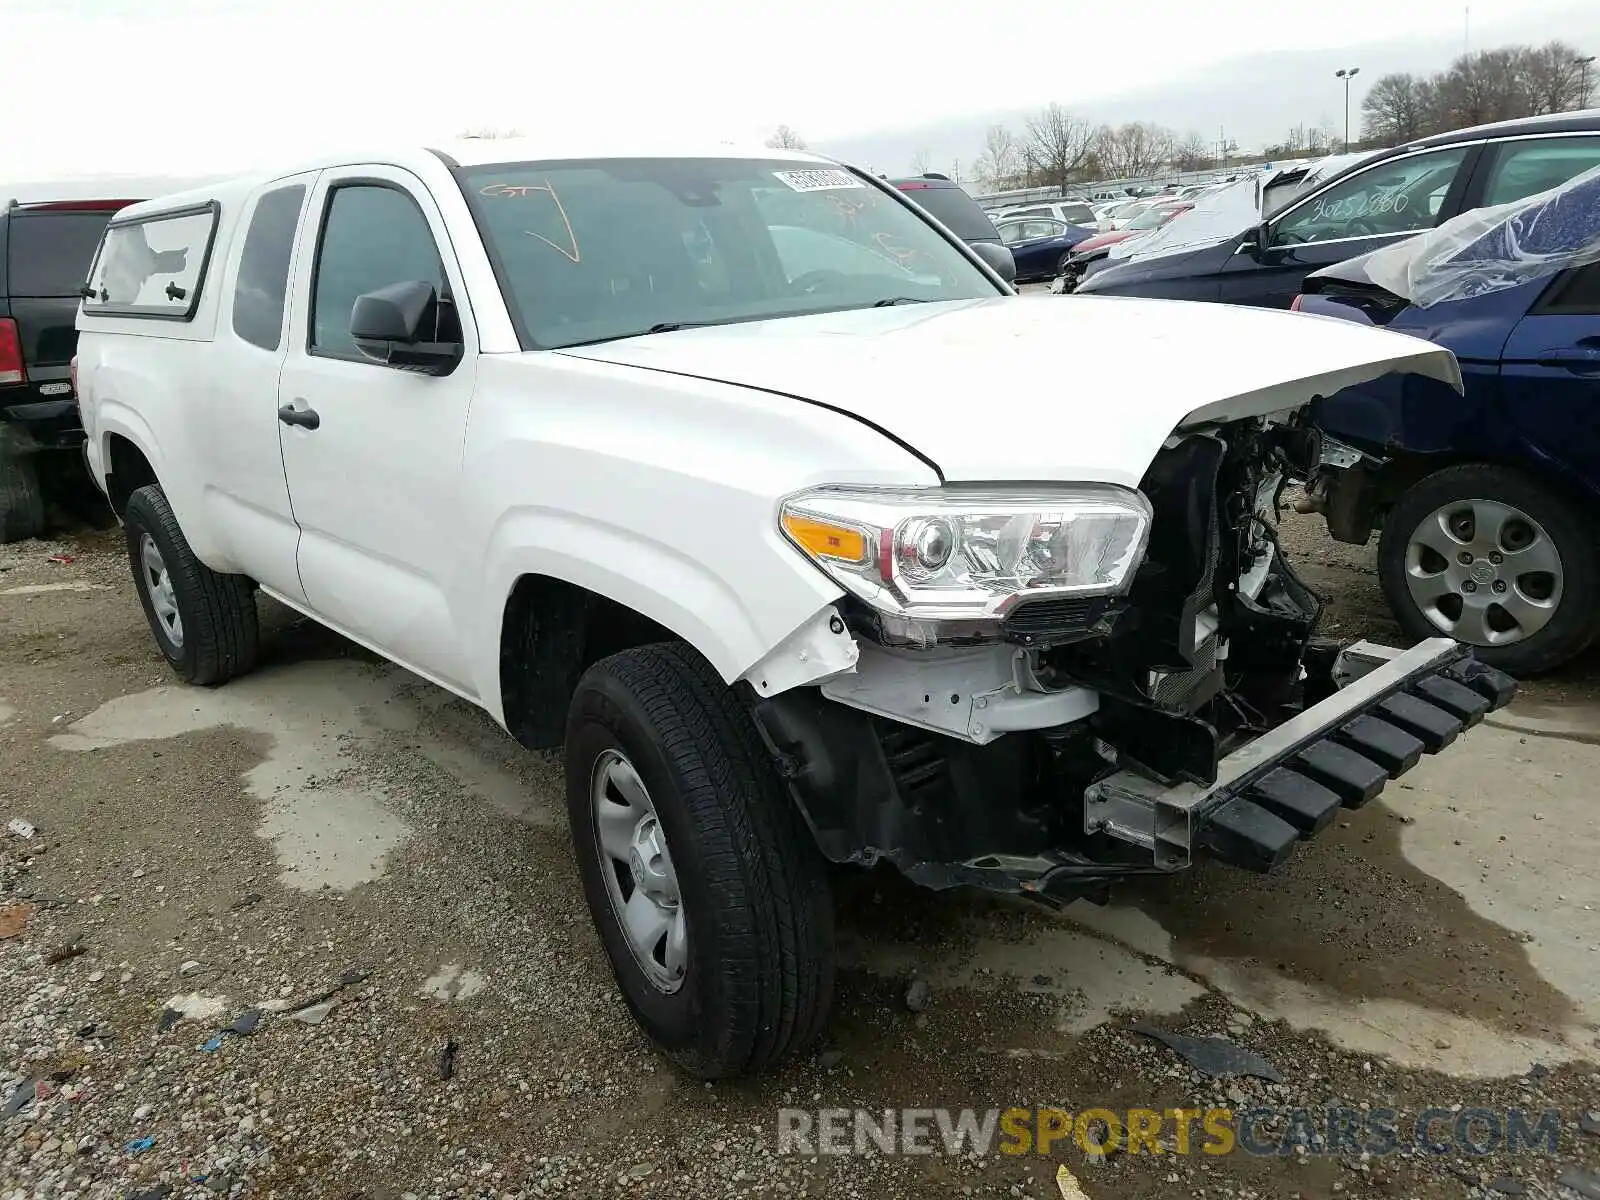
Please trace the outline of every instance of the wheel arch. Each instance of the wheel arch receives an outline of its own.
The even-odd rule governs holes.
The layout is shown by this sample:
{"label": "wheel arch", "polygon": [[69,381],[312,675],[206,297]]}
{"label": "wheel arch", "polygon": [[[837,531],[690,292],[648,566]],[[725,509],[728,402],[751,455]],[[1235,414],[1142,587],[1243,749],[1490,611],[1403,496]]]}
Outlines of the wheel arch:
{"label": "wheel arch", "polygon": [[107,497],[113,510],[119,518],[124,515],[128,500],[133,492],[144,486],[159,485],[160,478],[149,456],[137,441],[121,432],[112,431],[105,434],[103,440],[104,483]]}
{"label": "wheel arch", "polygon": [[1395,503],[1406,491],[1434,475],[1451,468],[1477,466],[1512,471],[1525,477],[1531,482],[1548,488],[1567,503],[1580,508],[1590,506],[1600,499],[1600,491],[1586,486],[1560,464],[1552,461],[1532,461],[1524,454],[1447,450],[1435,453],[1402,451],[1391,452],[1390,462],[1381,472],[1374,499],[1375,527],[1381,527]]}

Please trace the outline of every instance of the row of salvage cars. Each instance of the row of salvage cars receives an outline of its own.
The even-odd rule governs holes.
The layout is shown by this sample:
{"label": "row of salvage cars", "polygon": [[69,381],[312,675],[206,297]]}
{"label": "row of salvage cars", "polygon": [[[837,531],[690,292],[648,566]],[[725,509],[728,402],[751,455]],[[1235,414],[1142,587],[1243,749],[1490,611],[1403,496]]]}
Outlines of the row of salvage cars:
{"label": "row of salvage cars", "polygon": [[1241,182],[1197,199],[1193,209],[1146,236],[1067,263],[1052,289],[1059,293],[1209,301],[1292,310],[1423,337],[1454,352],[1462,370],[1465,394],[1423,376],[1391,376],[1319,398],[1311,410],[1324,438],[1320,464],[1297,507],[1323,516],[1334,539],[1364,546],[1376,535],[1381,585],[1400,625],[1413,638],[1448,636],[1475,647],[1481,659],[1518,675],[1546,671],[1573,659],[1600,638],[1600,547],[1593,531],[1600,499],[1600,190],[1600,109],[1460,130],[1388,150]]}

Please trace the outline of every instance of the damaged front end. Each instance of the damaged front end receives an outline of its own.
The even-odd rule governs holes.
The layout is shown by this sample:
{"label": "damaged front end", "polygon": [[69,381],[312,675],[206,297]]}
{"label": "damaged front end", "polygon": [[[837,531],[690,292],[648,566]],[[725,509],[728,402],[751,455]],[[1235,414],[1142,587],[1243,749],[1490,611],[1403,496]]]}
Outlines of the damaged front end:
{"label": "damaged front end", "polygon": [[1286,481],[1311,475],[1322,453],[1317,433],[1302,424],[1252,417],[1179,432],[1156,455],[1138,489],[1150,511],[1144,556],[1117,589],[1023,600],[988,623],[950,626],[937,640],[919,639],[854,594],[839,606],[861,649],[854,671],[754,701],[757,723],[824,853],[836,862],[870,865],[887,859],[913,881],[935,888],[970,886],[1057,902],[1098,895],[1117,877],[1181,870],[1202,852],[1247,869],[1267,871],[1283,862],[1296,842],[1325,828],[1341,808],[1365,805],[1391,780],[1512,697],[1513,682],[1445,639],[1400,652],[1363,643],[1342,650],[1314,638],[1321,607],[1277,546],[1276,513]]}

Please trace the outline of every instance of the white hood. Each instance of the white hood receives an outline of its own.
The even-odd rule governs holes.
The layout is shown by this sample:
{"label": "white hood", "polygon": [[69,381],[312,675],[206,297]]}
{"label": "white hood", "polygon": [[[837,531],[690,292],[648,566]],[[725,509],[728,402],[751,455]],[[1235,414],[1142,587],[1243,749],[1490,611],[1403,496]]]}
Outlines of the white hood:
{"label": "white hood", "polygon": [[581,358],[748,386],[811,401],[862,419],[912,446],[952,482],[1077,481],[1136,486],[1161,445],[1178,426],[1272,413],[1395,371],[1425,374],[1461,390],[1461,374],[1451,353],[1419,339],[1338,320],[1294,313],[1175,301],[1069,295],[1061,298],[1026,297],[903,306],[683,330],[561,351]]}

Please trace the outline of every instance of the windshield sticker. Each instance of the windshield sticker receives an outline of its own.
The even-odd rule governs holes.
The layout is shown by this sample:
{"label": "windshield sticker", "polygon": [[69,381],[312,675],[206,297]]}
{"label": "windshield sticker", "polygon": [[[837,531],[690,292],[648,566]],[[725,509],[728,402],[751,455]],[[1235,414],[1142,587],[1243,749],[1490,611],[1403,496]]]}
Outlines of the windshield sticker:
{"label": "windshield sticker", "polygon": [[553,203],[565,232],[566,246],[531,230],[524,230],[525,234],[538,240],[554,249],[575,264],[581,263],[581,254],[575,234],[560,198],[553,186],[547,181],[542,185],[516,185],[504,183],[492,183],[480,188],[480,195],[487,197],[509,197],[524,198],[538,194],[547,194]]}
{"label": "windshield sticker", "polygon": [[779,171],[773,172],[773,176],[794,192],[827,191],[845,189],[859,189],[866,186],[850,172],[840,169],[809,169],[807,170]]}

